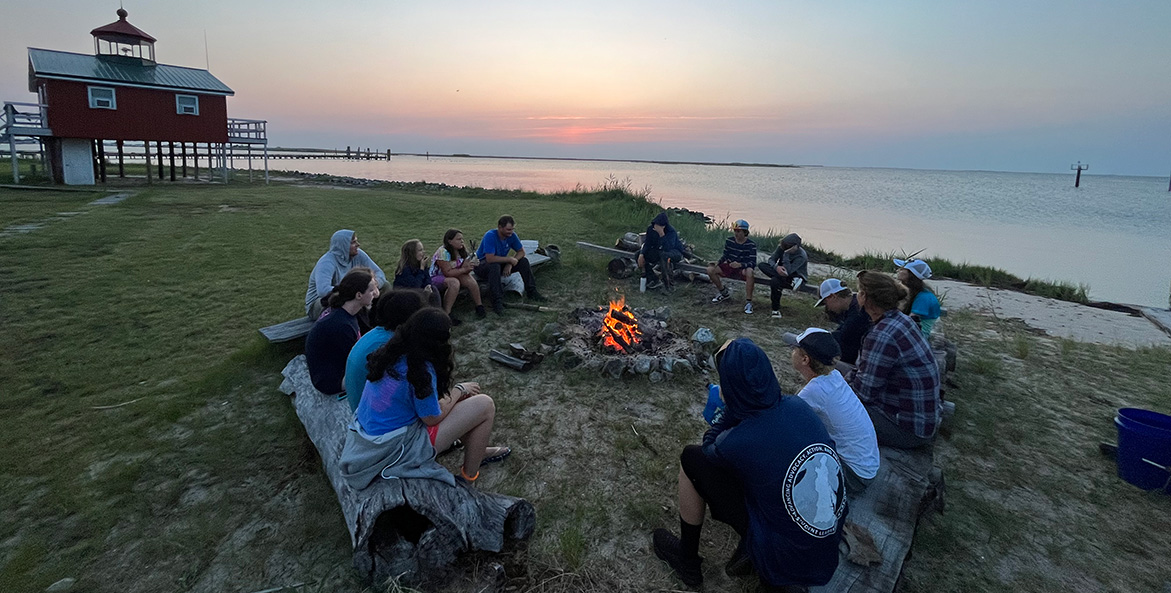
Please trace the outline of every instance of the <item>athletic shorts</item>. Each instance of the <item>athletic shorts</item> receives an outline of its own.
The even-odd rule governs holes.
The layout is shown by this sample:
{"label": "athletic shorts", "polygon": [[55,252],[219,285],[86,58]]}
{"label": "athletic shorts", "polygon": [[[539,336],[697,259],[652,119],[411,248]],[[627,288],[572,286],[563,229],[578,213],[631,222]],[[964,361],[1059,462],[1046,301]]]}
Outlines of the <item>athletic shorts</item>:
{"label": "athletic shorts", "polygon": [[745,278],[744,272],[746,268],[732,268],[729,262],[720,262],[719,268],[723,277],[736,280],[744,280]]}
{"label": "athletic shorts", "polygon": [[431,444],[434,446],[436,440],[438,429],[438,425],[433,426],[427,426],[427,431]]}

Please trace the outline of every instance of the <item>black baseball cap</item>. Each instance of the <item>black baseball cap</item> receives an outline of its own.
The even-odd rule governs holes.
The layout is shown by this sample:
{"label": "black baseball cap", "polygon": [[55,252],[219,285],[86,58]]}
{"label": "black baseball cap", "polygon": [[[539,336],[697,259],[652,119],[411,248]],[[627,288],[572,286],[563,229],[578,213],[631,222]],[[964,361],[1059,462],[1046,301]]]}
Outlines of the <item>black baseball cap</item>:
{"label": "black baseball cap", "polygon": [[840,347],[836,340],[827,330],[819,328],[808,328],[799,335],[787,332],[782,335],[783,341],[791,346],[799,347],[803,350],[812,358],[825,365],[833,365],[836,358],[840,357],[841,353]]}

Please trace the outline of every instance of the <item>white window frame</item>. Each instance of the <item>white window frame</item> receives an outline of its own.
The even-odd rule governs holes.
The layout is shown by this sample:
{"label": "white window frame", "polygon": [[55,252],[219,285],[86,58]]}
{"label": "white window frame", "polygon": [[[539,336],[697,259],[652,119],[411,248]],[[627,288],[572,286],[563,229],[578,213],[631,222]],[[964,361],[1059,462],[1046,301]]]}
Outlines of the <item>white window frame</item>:
{"label": "white window frame", "polygon": [[[199,97],[195,95],[190,95],[176,94],[176,106],[177,114],[182,115],[190,115],[199,116]],[[193,111],[185,111],[184,99],[192,100],[194,109]],[[188,109],[193,106],[187,105]]]}
{"label": "white window frame", "polygon": [[[87,90],[89,106],[92,109],[103,109],[116,110],[116,89],[110,87],[88,86]],[[95,91],[108,91],[110,97],[99,97],[95,96]],[[108,102],[108,105],[101,104],[101,102]]]}

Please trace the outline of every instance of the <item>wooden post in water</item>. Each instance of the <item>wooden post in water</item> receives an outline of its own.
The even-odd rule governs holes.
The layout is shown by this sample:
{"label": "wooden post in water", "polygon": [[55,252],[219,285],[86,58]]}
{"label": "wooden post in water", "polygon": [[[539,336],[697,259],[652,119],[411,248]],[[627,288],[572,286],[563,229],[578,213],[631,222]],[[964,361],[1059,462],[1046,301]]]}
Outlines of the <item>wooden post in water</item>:
{"label": "wooden post in water", "polygon": [[1080,181],[1081,171],[1090,169],[1088,164],[1082,165],[1079,160],[1076,165],[1071,165],[1071,170],[1075,170],[1077,171],[1075,179],[1075,188],[1080,187]]}

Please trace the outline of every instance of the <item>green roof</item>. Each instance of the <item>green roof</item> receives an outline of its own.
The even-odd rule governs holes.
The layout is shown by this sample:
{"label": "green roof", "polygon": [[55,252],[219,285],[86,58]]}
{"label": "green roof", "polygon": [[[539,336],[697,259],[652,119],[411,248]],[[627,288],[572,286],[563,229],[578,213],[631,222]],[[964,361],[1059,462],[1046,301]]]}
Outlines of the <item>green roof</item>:
{"label": "green roof", "polygon": [[195,91],[229,95],[235,95],[231,89],[206,70],[160,64],[153,66],[123,62],[113,59],[102,59],[94,55],[29,48],[30,76],[34,77],[55,78],[88,82],[103,82],[108,84]]}

